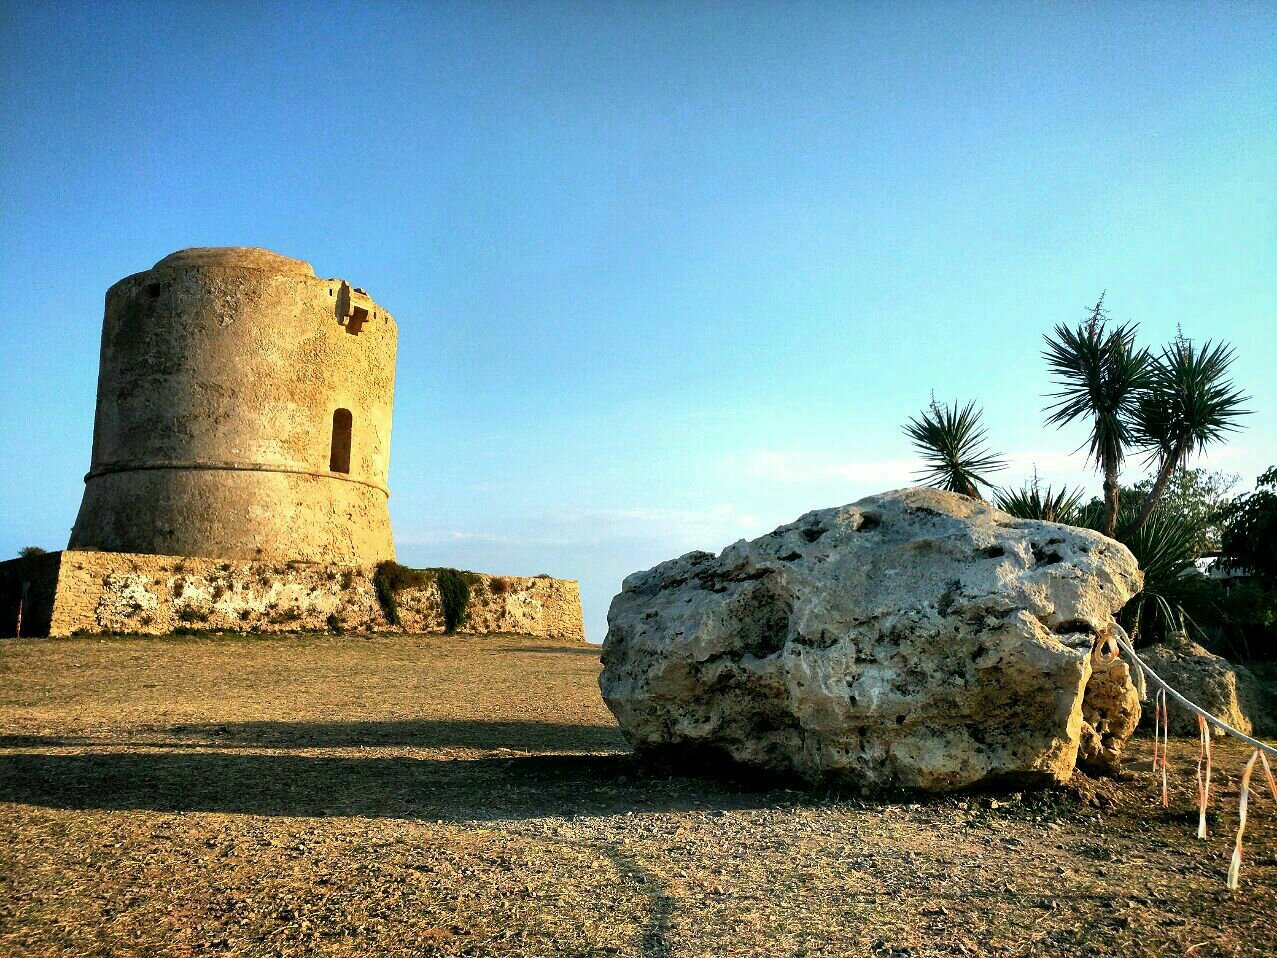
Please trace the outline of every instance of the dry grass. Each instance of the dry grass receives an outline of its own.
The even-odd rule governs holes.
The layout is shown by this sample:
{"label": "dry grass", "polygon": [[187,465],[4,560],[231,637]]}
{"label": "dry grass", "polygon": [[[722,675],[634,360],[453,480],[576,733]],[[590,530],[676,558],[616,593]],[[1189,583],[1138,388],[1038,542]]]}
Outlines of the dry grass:
{"label": "dry grass", "polygon": [[1020,798],[984,795],[879,803],[661,774],[633,763],[597,694],[595,650],[519,637],[85,639],[0,643],[0,953],[7,955],[895,955],[1271,955],[1277,894],[1277,810],[1266,795],[1255,800],[1241,893],[1223,889],[1241,750],[1223,748],[1221,815],[1207,843],[1194,839],[1192,744],[1180,743],[1172,808],[1162,810],[1149,774]]}

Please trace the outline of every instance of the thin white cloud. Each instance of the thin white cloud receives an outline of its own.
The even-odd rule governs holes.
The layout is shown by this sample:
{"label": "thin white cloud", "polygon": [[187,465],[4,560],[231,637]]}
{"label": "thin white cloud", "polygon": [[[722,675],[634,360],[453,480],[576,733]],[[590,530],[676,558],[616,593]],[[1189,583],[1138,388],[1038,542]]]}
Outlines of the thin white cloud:
{"label": "thin white cloud", "polygon": [[760,524],[758,517],[741,512],[729,504],[720,504],[705,510],[683,510],[643,507],[589,509],[513,517],[492,517],[481,525],[465,529],[411,529],[395,536],[400,546],[433,546],[445,544],[482,543],[524,547],[538,546],[580,548],[640,540],[679,543],[726,543],[741,537]]}
{"label": "thin white cloud", "polygon": [[782,451],[761,449],[745,455],[743,471],[752,478],[783,484],[821,482],[831,479],[884,483],[896,487],[911,484],[911,474],[921,466],[919,459],[845,460],[824,454],[796,450]]}
{"label": "thin white cloud", "polygon": [[[796,450],[780,451],[763,449],[748,453],[743,459],[743,467],[736,461],[730,468],[740,468],[751,478],[778,485],[823,485],[833,480],[870,484],[878,491],[917,485],[923,466],[920,458],[862,460],[831,454]],[[1053,450],[1021,450],[1004,454],[1008,467],[992,475],[1000,484],[1014,486],[1029,478],[1035,470],[1044,482],[1086,484],[1095,476],[1086,466],[1083,455]]]}

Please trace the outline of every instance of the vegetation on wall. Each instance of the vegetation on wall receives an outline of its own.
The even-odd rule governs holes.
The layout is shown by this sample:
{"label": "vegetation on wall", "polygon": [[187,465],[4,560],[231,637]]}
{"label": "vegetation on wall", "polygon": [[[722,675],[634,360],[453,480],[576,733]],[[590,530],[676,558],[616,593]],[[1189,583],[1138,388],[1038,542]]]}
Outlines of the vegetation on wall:
{"label": "vegetation on wall", "polygon": [[453,634],[466,620],[471,592],[469,579],[473,577],[473,573],[465,573],[449,568],[436,569],[436,582],[442,602],[446,634]]}
{"label": "vegetation on wall", "polygon": [[1217,605],[1220,626],[1234,645],[1246,656],[1277,658],[1277,466],[1273,466],[1258,477],[1255,491],[1238,497],[1223,505],[1216,513],[1221,529],[1221,568],[1236,577],[1223,580],[1218,586],[1222,596]]}
{"label": "vegetation on wall", "polygon": [[428,572],[403,566],[392,560],[386,560],[377,565],[372,580],[377,599],[388,622],[397,627],[401,625],[398,602],[398,595],[404,588],[418,588],[424,586],[430,579]]}
{"label": "vegetation on wall", "polygon": [[389,560],[378,563],[372,579],[378,601],[388,622],[396,627],[402,625],[397,597],[404,589],[421,588],[434,581],[440,596],[446,634],[452,634],[467,621],[471,594],[471,583],[479,578],[475,573],[449,568],[413,569]]}

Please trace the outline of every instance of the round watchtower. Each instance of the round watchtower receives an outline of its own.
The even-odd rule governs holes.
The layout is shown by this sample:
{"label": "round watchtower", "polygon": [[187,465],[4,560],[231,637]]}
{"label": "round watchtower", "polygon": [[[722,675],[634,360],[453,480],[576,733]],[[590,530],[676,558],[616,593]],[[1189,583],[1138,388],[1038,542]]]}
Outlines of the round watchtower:
{"label": "round watchtower", "polygon": [[309,263],[256,248],[195,248],[172,253],[150,269],[118,281],[106,294],[91,468],[69,548],[107,551],[251,559],[276,558],[362,565],[394,557],[387,498],[397,327],[391,316],[362,291],[339,279],[318,279]]}

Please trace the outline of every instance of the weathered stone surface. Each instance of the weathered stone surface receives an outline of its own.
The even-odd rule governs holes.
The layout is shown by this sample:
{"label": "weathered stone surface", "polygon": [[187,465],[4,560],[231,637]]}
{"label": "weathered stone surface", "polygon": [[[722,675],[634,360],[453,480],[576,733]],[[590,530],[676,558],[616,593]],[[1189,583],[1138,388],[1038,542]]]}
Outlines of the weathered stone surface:
{"label": "weathered stone surface", "polygon": [[[1100,773],[1112,773],[1119,767],[1124,746],[1138,726],[1142,712],[1138,694],[1132,680],[1130,666],[1121,658],[1110,659],[1093,654],[1091,676],[1087,683],[1082,705],[1083,720],[1078,762],[1083,768]],[[1112,629],[1121,629],[1115,624]]]}
{"label": "weathered stone surface", "polygon": [[147,270],[121,279],[106,292],[92,457],[81,508],[70,539],[70,549],[253,560],[370,564],[395,557],[387,502],[397,326],[385,309],[343,280],[317,278],[308,263],[257,248],[195,248],[172,253]]}
{"label": "weathered stone surface", "polygon": [[[1140,587],[1142,577],[1129,550],[1093,532],[1049,523],[1014,519],[982,502],[931,489],[906,489],[867,498],[849,506],[812,512],[762,538],[729,546],[719,557],[698,551],[628,577],[610,609],[600,687],[630,742],[639,749],[718,754],[760,769],[875,788],[955,789],[989,781],[1035,783],[1067,780],[1076,766],[1084,725],[1084,701],[1096,638],[1115,627],[1113,615]],[[1122,717],[1134,700],[1107,693],[1094,697],[1101,746],[1094,754],[1117,754],[1130,723]],[[1120,670],[1109,668],[1104,682],[1121,685]]]}
{"label": "weathered stone surface", "polygon": [[[1163,679],[1192,702],[1245,734],[1252,734],[1256,729],[1249,712],[1257,709],[1264,710],[1264,691],[1256,678],[1246,668],[1232,665],[1228,660],[1185,638],[1181,637],[1169,643],[1153,645],[1138,650],[1142,659]],[[1196,716],[1173,700],[1168,701],[1168,722],[1170,735],[1199,735]],[[1145,720],[1152,727],[1153,710],[1149,708]],[[1215,735],[1226,734],[1216,728]]]}
{"label": "weathered stone surface", "polygon": [[[376,597],[372,567],[298,562],[249,561],[118,553],[65,551],[0,563],[0,638],[17,634],[19,601],[22,605],[22,636],[63,636],[81,632],[113,632],[159,635],[181,628],[266,632],[343,630],[368,631],[443,632],[445,623],[438,589],[431,576],[419,587],[406,588],[397,597],[401,625],[391,628]],[[574,580],[474,575],[467,619],[459,631],[471,634],[505,632],[558,638],[585,639],[578,585]]]}

